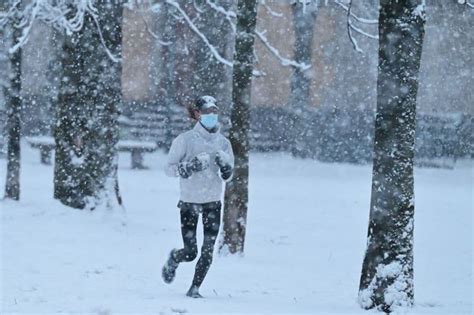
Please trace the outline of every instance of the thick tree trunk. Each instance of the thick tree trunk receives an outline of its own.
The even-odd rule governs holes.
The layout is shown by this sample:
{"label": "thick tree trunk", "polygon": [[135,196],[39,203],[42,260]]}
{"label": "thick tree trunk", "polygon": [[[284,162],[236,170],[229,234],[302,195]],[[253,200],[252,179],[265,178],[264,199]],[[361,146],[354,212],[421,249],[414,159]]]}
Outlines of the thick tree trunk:
{"label": "thick tree trunk", "polygon": [[[93,208],[101,203],[110,209],[114,204],[120,203],[120,196],[117,189],[118,185],[117,170],[118,157],[116,147],[119,136],[118,122],[119,106],[122,99],[121,86],[122,65],[120,61],[113,61],[111,56],[106,53],[105,48],[109,49],[114,58],[121,59],[123,6],[119,0],[112,7],[106,0],[97,5],[98,11],[102,13],[98,21],[103,35],[103,44],[101,42],[96,23],[90,20],[92,27],[84,38],[83,44],[90,55],[84,59],[84,70],[86,86],[82,98],[85,104],[88,104],[89,122],[89,137],[85,144],[87,152],[85,159],[85,168],[90,193],[93,197],[93,201],[89,207]],[[96,45],[90,45],[95,41]]]}
{"label": "thick tree trunk", "polygon": [[[304,4],[298,1],[292,4],[293,22],[295,36],[294,53],[294,57],[295,61],[301,64],[311,64],[313,36],[315,23],[317,14],[318,4],[318,0],[312,0],[309,4]],[[291,91],[288,105],[299,108],[307,106],[311,103],[310,94],[311,79],[310,74],[311,69],[302,70],[304,69],[294,67],[291,82]]]}
{"label": "thick tree trunk", "polygon": [[[286,123],[286,129],[289,137],[293,138],[292,150],[292,154],[296,156],[303,157],[307,156],[306,142],[307,134],[308,115],[305,115],[311,102],[311,75],[315,68],[303,69],[294,66],[290,83],[290,94],[286,105],[294,110],[294,119]],[[299,0],[293,2],[291,6],[293,17],[293,25],[295,37],[294,50],[294,60],[301,64],[311,65],[313,36],[318,7],[318,0],[311,0],[304,4]]]}
{"label": "thick tree trunk", "polygon": [[422,0],[410,0],[404,1],[386,0],[381,2],[379,22],[379,66],[377,92],[377,111],[375,125],[374,152],[372,190],[367,248],[363,264],[359,292],[359,302],[364,309],[376,308],[386,312],[393,311],[395,307],[412,306],[414,299],[413,274],[414,189],[413,167],[415,130],[416,100],[418,85],[418,78],[424,31],[424,16]]}
{"label": "thick tree trunk", "polygon": [[254,43],[258,0],[239,0],[237,6],[237,30],[235,48],[233,74],[233,89],[232,94],[233,106],[231,114],[231,126],[229,136],[235,156],[235,167],[233,180],[226,186],[224,214],[224,232],[221,250],[225,248],[231,253],[243,253],[246,227],[248,200],[249,168],[248,164],[249,158],[249,111],[251,99],[251,86],[254,57]]}
{"label": "thick tree trunk", "polygon": [[[63,76],[56,134],[55,197],[70,207],[94,209],[101,204],[109,208],[120,201],[117,178],[117,156],[116,145],[118,141],[118,107],[121,100],[121,62],[114,62],[111,58],[121,58],[121,34],[123,6],[118,3],[111,6],[106,1],[97,3],[97,8],[100,13],[96,21],[89,15],[85,17],[83,29],[65,42],[63,56]],[[105,50],[109,48],[110,54]]]}
{"label": "thick tree trunk", "polygon": [[82,157],[82,147],[79,140],[81,136],[80,128],[81,120],[85,115],[83,106],[78,98],[79,90],[81,83],[82,57],[78,43],[80,34],[74,34],[64,37],[63,48],[61,59],[62,67],[62,76],[57,113],[57,121],[54,133],[56,145],[55,154],[54,179],[54,198],[59,200],[64,204],[76,208],[85,208],[85,196],[82,185],[83,182],[80,177],[83,172],[80,160]]}
{"label": "thick tree trunk", "polygon": [[[20,200],[20,144],[21,122],[21,110],[22,102],[20,92],[21,94],[21,76],[22,50],[19,49],[10,56],[11,66],[11,76],[9,89],[6,89],[7,93],[6,97],[7,103],[7,173],[5,191],[5,198],[9,199]],[[13,43],[17,42],[21,35],[21,29],[15,27],[15,22],[11,22],[12,38]]]}

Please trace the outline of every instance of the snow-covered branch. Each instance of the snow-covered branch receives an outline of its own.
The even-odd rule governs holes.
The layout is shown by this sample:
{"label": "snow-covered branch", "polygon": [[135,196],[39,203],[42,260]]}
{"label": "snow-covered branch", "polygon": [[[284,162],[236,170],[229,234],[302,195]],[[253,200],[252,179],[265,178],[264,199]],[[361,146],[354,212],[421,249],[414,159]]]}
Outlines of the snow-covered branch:
{"label": "snow-covered branch", "polygon": [[354,31],[368,37],[372,39],[378,39],[378,35],[373,35],[365,31],[358,27],[352,22],[352,17],[357,21],[368,24],[373,24],[378,23],[378,21],[365,19],[359,17],[352,12],[352,0],[350,0],[347,6],[338,0],[334,2],[344,9],[347,13],[347,28],[348,36],[351,42],[353,47],[357,52],[362,53],[362,49],[360,48],[356,39],[351,32]]}
{"label": "snow-covered branch", "polygon": [[350,0],[350,1],[347,12],[347,27],[348,35],[352,44],[354,49],[358,52],[361,53],[363,52],[358,45],[358,43],[356,39],[352,36],[352,32],[353,26],[351,20],[351,14],[352,0]]}
{"label": "snow-covered branch", "polygon": [[[145,29],[149,35],[153,37],[156,41],[159,44],[163,46],[168,46],[172,44],[171,42],[164,42],[161,38],[160,36],[153,32],[148,23],[147,19],[144,15],[144,10],[139,9],[140,5],[139,0],[135,0],[135,3],[129,2],[130,7],[128,8],[136,11],[142,20],[145,26]],[[153,4],[149,6],[149,10],[153,13],[159,13],[161,9],[161,4],[156,3],[158,4]]]}
{"label": "snow-covered branch", "polygon": [[216,48],[211,44],[207,38],[198,28],[192,21],[191,19],[181,7],[175,0],[166,0],[166,4],[168,4],[174,7],[181,15],[187,23],[191,30],[197,34],[206,45],[209,49],[213,55],[218,61],[227,66],[232,67],[233,63],[230,61],[221,56]]}
{"label": "snow-covered branch", "polygon": [[221,6],[220,6],[216,4],[212,1],[210,0],[206,0],[206,3],[214,10],[224,15],[226,19],[229,23],[234,33],[236,32],[236,26],[234,22],[232,21],[237,17],[236,13],[230,10],[227,10]]}
{"label": "snow-covered branch", "polygon": [[204,10],[200,8],[198,4],[197,5],[196,0],[193,0],[193,6],[196,11],[200,14],[204,13]]}
{"label": "snow-covered branch", "polygon": [[206,0],[206,3],[213,9],[220,13],[221,13],[228,19],[236,18],[237,17],[236,13],[230,10],[227,10],[221,6],[217,5],[217,4],[210,0]]}
{"label": "snow-covered branch", "polygon": [[353,30],[363,35],[372,39],[377,39],[379,38],[378,35],[373,35],[359,28],[352,23],[353,22],[349,20],[349,25],[352,29]]}
{"label": "snow-covered branch", "polygon": [[274,11],[266,2],[266,0],[261,0],[260,3],[260,4],[264,6],[264,7],[271,16],[276,17],[283,17],[283,13],[277,12]]}
{"label": "snow-covered branch", "polygon": [[146,20],[146,19],[142,14],[141,17],[144,23],[146,31],[161,45],[164,46],[168,46],[172,44],[172,42],[166,42],[161,39],[157,34],[153,32],[149,26],[147,21]]}
{"label": "snow-covered branch", "polygon": [[23,16],[14,27],[22,28],[22,34],[19,39],[17,43],[14,43],[13,47],[10,48],[9,51],[12,54],[18,50],[22,46],[27,42],[29,37],[31,28],[36,19],[39,11],[39,7],[35,1],[27,6],[26,10],[31,11],[30,14]]}
{"label": "snow-covered branch", "polygon": [[[265,36],[263,32],[255,31],[256,35],[262,42],[267,49],[278,59],[283,66],[290,66],[303,69],[304,70],[310,68],[310,65],[299,63],[293,60],[283,57],[280,53],[278,49],[271,45],[269,41]],[[234,33],[235,33],[236,29],[235,23],[233,21],[237,16],[235,12],[224,8],[215,4],[212,0],[206,0],[206,3],[214,10],[218,12],[223,15],[229,22],[231,26]],[[208,47],[215,49],[209,42],[205,36],[198,29],[193,23],[187,22],[191,27],[203,40],[206,39],[205,41]],[[167,0],[167,3],[171,2],[175,2],[175,0]]]}
{"label": "snow-covered branch", "polygon": [[351,10],[352,1],[350,1],[349,5],[346,5],[338,0],[334,0],[334,1],[338,6],[342,8],[353,18],[357,21],[362,23],[369,24],[378,24],[378,20],[374,19],[370,19],[362,18],[353,13]]}
{"label": "snow-covered branch", "polygon": [[255,32],[257,36],[262,42],[267,49],[276,57],[278,58],[283,66],[290,66],[302,69],[302,70],[306,70],[310,68],[311,66],[304,63],[299,63],[293,60],[283,57],[277,49],[271,45],[266,37],[265,38],[264,32],[261,32],[257,30]]}
{"label": "snow-covered branch", "polygon": [[[68,34],[80,30],[82,27],[85,12],[94,10],[90,0],[75,0],[72,5],[65,0],[56,1],[48,0],[33,0],[21,9],[21,1],[16,1],[11,5],[6,14],[3,15],[0,21],[0,25],[5,25],[8,21],[13,22],[15,27],[22,29],[22,34],[18,41],[10,49],[10,53],[15,52],[27,42],[29,37],[32,26],[38,19],[57,28],[64,29]],[[75,15],[68,19],[67,15],[71,13],[71,7],[76,9]]]}
{"label": "snow-covered branch", "polygon": [[6,12],[0,12],[0,27],[2,27],[6,24],[7,24],[9,20],[12,20],[17,13],[19,9],[20,3],[21,5],[21,0],[16,0],[8,9]]}
{"label": "snow-covered branch", "polygon": [[470,2],[470,0],[457,0],[457,3],[461,5],[465,5],[470,8],[473,8],[474,10],[474,3]]}
{"label": "snow-covered branch", "polygon": [[86,15],[90,15],[94,22],[102,44],[107,54],[112,61],[119,62],[121,59],[113,55],[106,45],[98,19],[99,13],[94,6],[94,0],[33,0],[23,7],[20,7],[22,0],[16,0],[8,9],[4,14],[0,15],[0,26],[4,26],[7,22],[14,22],[14,27],[22,29],[22,34],[18,40],[9,50],[10,53],[14,53],[20,48],[28,42],[30,34],[33,24],[37,21],[41,21],[55,28],[64,30],[68,36],[82,29]]}

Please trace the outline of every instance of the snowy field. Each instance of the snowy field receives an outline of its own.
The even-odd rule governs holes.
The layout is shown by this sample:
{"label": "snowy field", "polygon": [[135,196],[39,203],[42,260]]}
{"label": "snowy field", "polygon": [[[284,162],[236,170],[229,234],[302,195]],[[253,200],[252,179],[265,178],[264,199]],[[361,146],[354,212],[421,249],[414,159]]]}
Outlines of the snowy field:
{"label": "snowy field", "polygon": [[[221,257],[217,255],[201,290],[206,299],[190,299],[184,295],[190,284],[195,262],[180,265],[174,284],[165,285],[160,278],[161,267],[171,248],[181,246],[177,204],[178,180],[165,177],[162,171],[165,156],[161,153],[146,156],[145,161],[151,169],[138,171],[130,169],[129,155],[121,155],[119,175],[122,192],[127,211],[125,227],[120,225],[121,216],[105,212],[88,212],[68,209],[52,199],[52,167],[39,164],[39,153],[23,146],[22,179],[22,202],[1,201],[1,314],[21,313],[162,314],[298,314],[373,314],[359,309],[356,299],[367,230],[370,193],[371,167],[340,164],[326,164],[315,161],[294,159],[282,154],[252,154],[251,159],[250,200],[245,257]],[[457,164],[454,170],[416,169],[415,270],[415,307],[409,314],[472,314],[473,190],[473,164],[466,161]],[[3,195],[6,160],[0,159],[0,191]]]}

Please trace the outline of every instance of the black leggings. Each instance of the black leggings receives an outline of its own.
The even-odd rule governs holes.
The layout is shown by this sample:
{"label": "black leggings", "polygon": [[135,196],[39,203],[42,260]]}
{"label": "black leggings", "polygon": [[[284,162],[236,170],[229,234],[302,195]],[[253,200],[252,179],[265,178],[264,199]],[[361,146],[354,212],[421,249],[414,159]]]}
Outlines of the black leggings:
{"label": "black leggings", "polygon": [[204,236],[203,244],[201,250],[201,255],[196,265],[192,286],[200,287],[209,269],[212,262],[214,247],[219,230],[221,215],[221,201],[202,204],[197,204],[180,202],[178,205],[181,209],[181,230],[184,246],[185,247],[174,252],[174,258],[177,263],[193,261],[197,256],[198,250],[197,245],[196,232],[199,215],[202,212]]}

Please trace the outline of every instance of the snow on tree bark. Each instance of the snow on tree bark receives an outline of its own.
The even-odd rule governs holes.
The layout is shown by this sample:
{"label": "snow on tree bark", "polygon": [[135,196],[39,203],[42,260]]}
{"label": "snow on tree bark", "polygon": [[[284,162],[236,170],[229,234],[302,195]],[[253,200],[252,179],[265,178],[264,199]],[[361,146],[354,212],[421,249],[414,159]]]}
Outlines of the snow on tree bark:
{"label": "snow on tree bark", "polygon": [[367,248],[363,262],[359,293],[359,303],[365,309],[376,308],[389,313],[398,307],[411,306],[414,300],[413,273],[414,190],[413,166],[415,131],[416,101],[418,85],[418,77],[424,32],[424,9],[421,0],[410,0],[404,1],[386,0],[381,2],[379,21],[379,64],[377,90],[377,108],[375,124],[374,153],[372,188]]}
{"label": "snow on tree bark", "polygon": [[54,180],[54,198],[59,200],[64,204],[76,208],[85,208],[84,195],[80,178],[82,171],[80,165],[72,162],[82,155],[78,142],[73,140],[80,138],[78,125],[83,111],[81,104],[78,99],[78,93],[81,82],[81,73],[82,66],[81,57],[78,44],[79,34],[75,33],[69,36],[65,36],[63,44],[63,49],[61,57],[62,69],[62,78],[60,84],[57,113],[57,121],[54,132],[56,146],[55,151]]}
{"label": "snow on tree bark", "polygon": [[[10,54],[11,74],[9,88],[5,89],[7,104],[7,172],[5,189],[5,193],[4,197],[8,199],[20,200],[20,164],[21,152],[20,145],[21,123],[21,108],[22,104],[21,95],[21,77],[22,49],[18,50]],[[22,30],[16,26],[17,21],[13,19],[10,23],[13,43],[20,38]]]}
{"label": "snow on tree bark", "polygon": [[254,57],[254,43],[258,0],[239,0],[237,6],[237,26],[234,58],[232,99],[233,105],[231,112],[231,127],[229,133],[229,137],[235,157],[234,179],[227,184],[225,196],[223,239],[221,250],[227,249],[231,253],[243,253],[245,236],[248,204],[248,195],[249,173],[248,163],[249,159],[249,111],[251,99],[251,86]]}
{"label": "snow on tree bark", "polygon": [[55,135],[56,143],[55,186],[55,197],[65,204],[75,208],[86,208],[93,209],[101,204],[109,208],[116,204],[115,199],[121,203],[118,190],[116,145],[118,141],[118,107],[121,100],[121,63],[111,59],[121,57],[121,33],[123,10],[123,5],[118,3],[98,2],[96,8],[101,14],[95,17],[88,13],[84,18],[84,25],[80,31],[66,38],[62,55],[63,74],[57,125]]}

